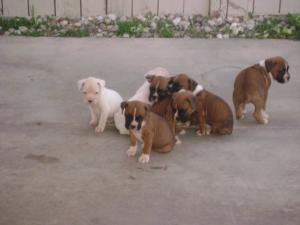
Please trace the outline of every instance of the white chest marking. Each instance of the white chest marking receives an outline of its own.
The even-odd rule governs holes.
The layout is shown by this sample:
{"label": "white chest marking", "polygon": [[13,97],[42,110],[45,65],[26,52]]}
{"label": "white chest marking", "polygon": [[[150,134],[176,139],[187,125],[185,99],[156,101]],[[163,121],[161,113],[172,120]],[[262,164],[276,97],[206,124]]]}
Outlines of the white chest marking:
{"label": "white chest marking", "polygon": [[142,134],[141,130],[137,131],[138,130],[131,130],[131,131],[137,139],[139,141],[142,143],[143,143]]}
{"label": "white chest marking", "polygon": [[198,84],[193,92],[194,96],[195,95],[199,92],[203,90],[203,87],[202,86]]}

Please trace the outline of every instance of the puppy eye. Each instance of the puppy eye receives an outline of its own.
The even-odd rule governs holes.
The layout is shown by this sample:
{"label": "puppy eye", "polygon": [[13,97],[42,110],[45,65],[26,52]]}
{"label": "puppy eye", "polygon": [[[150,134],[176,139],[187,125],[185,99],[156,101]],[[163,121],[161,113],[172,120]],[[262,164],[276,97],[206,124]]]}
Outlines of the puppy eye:
{"label": "puppy eye", "polygon": [[98,94],[98,92],[95,92],[95,94]]}
{"label": "puppy eye", "polygon": [[85,95],[88,93],[85,91],[82,93]]}

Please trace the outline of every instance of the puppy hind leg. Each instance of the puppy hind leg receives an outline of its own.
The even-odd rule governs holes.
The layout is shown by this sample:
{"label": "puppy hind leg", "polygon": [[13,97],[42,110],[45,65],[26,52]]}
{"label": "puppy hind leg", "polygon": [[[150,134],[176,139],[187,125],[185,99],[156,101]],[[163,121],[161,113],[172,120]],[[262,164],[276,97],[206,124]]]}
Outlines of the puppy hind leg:
{"label": "puppy hind leg", "polygon": [[265,115],[264,117],[264,108],[263,110],[264,105],[261,99],[257,99],[253,100],[253,103],[255,107],[255,111],[254,111],[253,115],[257,122],[258,123],[263,124],[267,124],[268,122],[268,117],[267,119]]}
{"label": "puppy hind leg", "polygon": [[244,103],[239,103],[239,105],[238,103],[236,107],[235,105],[236,113],[236,119],[240,120],[244,119],[246,113],[246,109],[245,108],[246,104]]}
{"label": "puppy hind leg", "polygon": [[164,146],[159,148],[156,148],[155,151],[161,153],[166,153],[170,152],[173,148],[174,144],[168,144]]}

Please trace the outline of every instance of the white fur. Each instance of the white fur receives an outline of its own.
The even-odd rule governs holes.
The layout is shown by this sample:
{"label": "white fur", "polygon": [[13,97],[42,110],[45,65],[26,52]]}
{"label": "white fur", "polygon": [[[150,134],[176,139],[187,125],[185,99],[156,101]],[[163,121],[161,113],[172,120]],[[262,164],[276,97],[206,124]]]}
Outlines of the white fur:
{"label": "white fur", "polygon": [[[267,71],[265,64],[265,60],[261,60],[260,62],[259,60],[259,65],[261,66]],[[268,74],[271,78],[272,76],[271,72],[270,71]]]}
{"label": "white fur", "polygon": [[[151,105],[152,104],[149,100],[150,90],[150,85],[148,81],[145,81],[142,85],[135,93],[132,97],[127,100],[130,101],[140,101]],[[125,128],[124,123],[125,125],[125,117],[122,112],[122,109],[120,108],[115,117],[119,118],[118,119],[118,121],[115,120],[116,124],[116,126],[121,134],[129,134],[129,131]],[[144,76],[145,77],[148,75],[154,75],[161,76],[170,77],[171,75],[166,69],[161,67],[157,67],[147,72]]]}
{"label": "white fur", "polygon": [[[105,88],[105,81],[103,80],[92,77],[88,77],[90,78],[79,80],[78,85],[79,90],[83,93],[84,101],[88,104],[91,116],[90,126],[96,126],[95,131],[98,132],[103,132],[105,128],[106,124],[108,118],[113,118],[116,113],[119,110],[120,104],[123,100],[121,96],[115,91],[111,89]],[[123,122],[123,127],[125,124]],[[115,119],[115,123],[117,122]]]}
{"label": "white fur", "polygon": [[143,153],[139,158],[138,161],[141,163],[148,163],[150,159],[150,155],[146,154]]}
{"label": "white fur", "polygon": [[127,154],[129,157],[134,156],[136,155],[137,149],[137,145],[133,146],[129,146],[131,147],[127,150]]}
{"label": "white fur", "polygon": [[137,140],[141,142],[142,143],[143,143],[142,134],[141,130],[136,130],[132,129],[131,132],[133,133]]}
{"label": "white fur", "polygon": [[203,90],[203,86],[202,86],[198,84],[193,92],[194,96],[195,95],[201,91]]}

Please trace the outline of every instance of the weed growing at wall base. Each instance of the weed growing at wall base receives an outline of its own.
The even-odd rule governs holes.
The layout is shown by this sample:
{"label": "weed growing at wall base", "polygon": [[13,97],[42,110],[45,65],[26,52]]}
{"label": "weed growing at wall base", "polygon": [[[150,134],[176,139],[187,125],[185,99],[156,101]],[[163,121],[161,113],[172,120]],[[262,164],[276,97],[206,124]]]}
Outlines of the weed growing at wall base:
{"label": "weed growing at wall base", "polygon": [[206,17],[199,15],[190,16],[176,15],[171,14],[159,16],[149,13],[144,16],[140,16],[132,18],[124,17],[118,17],[114,15],[91,17],[63,18],[59,18],[51,16],[27,18],[16,17],[12,18],[0,17],[0,35],[38,36],[71,37],[86,37],[90,36],[99,37],[160,37],[166,38],[181,37],[206,38],[271,38],[300,40],[300,14],[292,14],[276,16],[259,16],[231,17],[226,18],[220,17]]}

